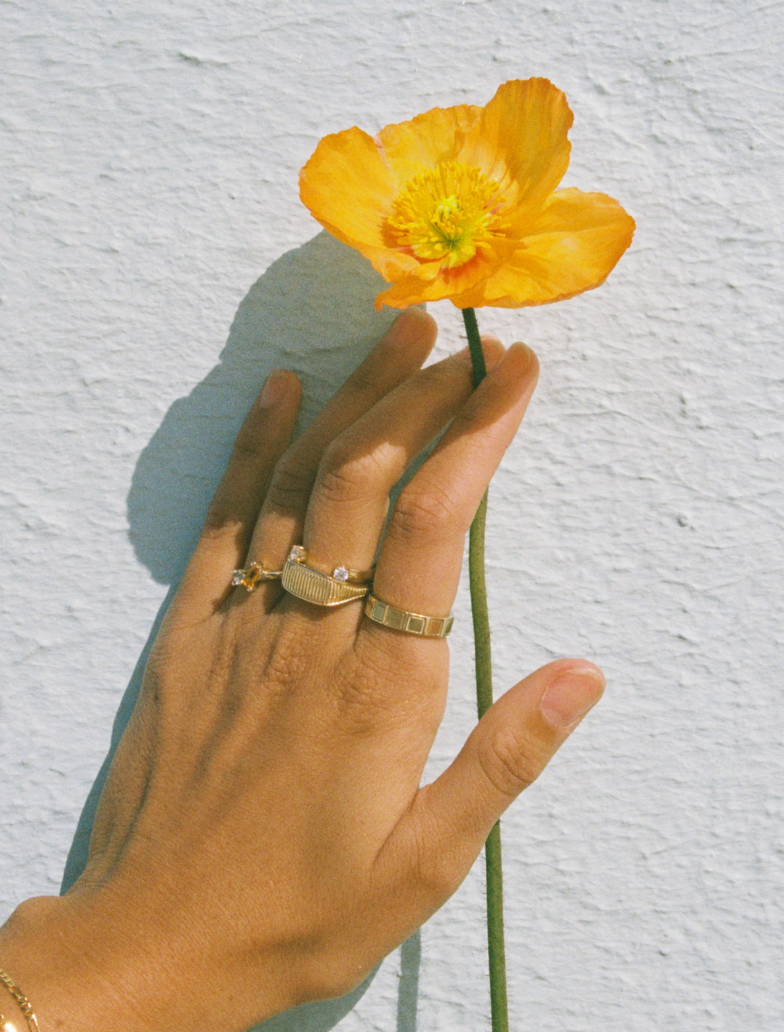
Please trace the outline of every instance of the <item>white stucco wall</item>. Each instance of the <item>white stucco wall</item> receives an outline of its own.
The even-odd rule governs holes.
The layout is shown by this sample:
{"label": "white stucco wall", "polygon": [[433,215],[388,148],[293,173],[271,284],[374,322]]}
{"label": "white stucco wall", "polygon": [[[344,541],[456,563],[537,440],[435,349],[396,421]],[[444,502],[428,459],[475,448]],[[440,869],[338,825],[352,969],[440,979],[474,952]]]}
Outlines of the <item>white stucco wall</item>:
{"label": "white stucco wall", "polygon": [[[236,426],[269,367],[287,363],[304,375],[310,414],[391,319],[371,310],[378,280],[359,258],[323,235],[297,198],[297,173],[322,134],[356,124],[371,131],[437,104],[486,101],[504,79],[546,75],[566,91],[576,116],[568,184],[615,195],[638,220],[635,244],[603,288],[573,301],[536,310],[479,313],[483,328],[530,343],[541,356],[542,381],[526,423],[493,485],[489,560],[499,690],[551,657],[582,654],[600,663],[610,679],[605,701],[504,821],[511,1026],[541,1032],[780,1032],[784,1025],[784,783],[781,616],[784,365],[781,341],[783,6],[758,0],[563,0],[331,0],[189,0],[6,2],[0,5],[0,417],[2,428],[0,502],[0,918],[30,893],[57,892],[82,807],[107,751],[114,717],[170,586],[178,577]],[[470,1032],[488,1027],[481,864],[403,953],[390,956],[353,1010],[320,1008],[270,1025],[282,1030]],[[449,762],[474,720],[466,596],[459,600],[451,702],[428,775]],[[442,354],[456,346],[461,328],[449,304],[438,304]]]}

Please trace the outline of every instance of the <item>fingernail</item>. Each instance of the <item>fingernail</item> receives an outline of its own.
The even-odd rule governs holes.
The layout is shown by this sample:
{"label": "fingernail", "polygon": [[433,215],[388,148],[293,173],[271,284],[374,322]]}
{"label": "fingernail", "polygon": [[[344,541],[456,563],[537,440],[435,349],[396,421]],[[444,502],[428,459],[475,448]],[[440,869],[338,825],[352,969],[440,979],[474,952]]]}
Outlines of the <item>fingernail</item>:
{"label": "fingernail", "polygon": [[515,342],[509,347],[498,366],[495,374],[499,382],[510,381],[518,381],[535,370],[537,361],[535,353],[525,344],[521,342]]}
{"label": "fingernail", "polygon": [[406,348],[412,341],[412,323],[419,321],[423,323],[429,322],[430,318],[424,309],[417,306],[412,306],[399,314],[391,325],[383,340],[385,345],[394,348]]}
{"label": "fingernail", "polygon": [[520,359],[527,364],[532,364],[536,359],[535,353],[533,351],[529,346],[522,342],[518,341],[513,343],[509,349],[509,353],[514,353],[520,355]]}
{"label": "fingernail", "polygon": [[555,727],[565,728],[582,718],[601,698],[605,682],[603,675],[595,668],[573,668],[556,677],[547,688],[540,702],[541,711],[546,720]]}
{"label": "fingernail", "polygon": [[505,356],[506,350],[501,342],[497,338],[489,337],[482,341],[486,365],[488,371],[496,367]]}
{"label": "fingernail", "polygon": [[260,406],[263,408],[269,408],[279,403],[283,398],[287,391],[288,381],[286,370],[278,369],[270,373],[263,387],[260,398]]}

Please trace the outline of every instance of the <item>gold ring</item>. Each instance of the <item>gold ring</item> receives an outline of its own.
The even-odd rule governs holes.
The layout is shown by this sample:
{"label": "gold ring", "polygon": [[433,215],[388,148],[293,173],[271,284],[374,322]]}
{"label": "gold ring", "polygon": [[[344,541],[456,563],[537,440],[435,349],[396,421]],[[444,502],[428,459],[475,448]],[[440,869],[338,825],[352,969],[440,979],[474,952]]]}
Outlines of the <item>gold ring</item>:
{"label": "gold ring", "polygon": [[274,571],[265,569],[259,563],[253,562],[249,566],[233,571],[232,580],[231,582],[233,587],[241,586],[245,587],[248,592],[252,591],[258,582],[279,579],[282,577],[283,570]]}
{"label": "gold ring", "polygon": [[345,567],[337,567],[332,577],[305,565],[306,552],[302,546],[293,546],[282,573],[281,584],[287,592],[305,601],[321,606],[329,607],[341,605],[364,597],[369,592],[369,580],[362,583],[349,583],[359,578],[359,571],[351,570]]}
{"label": "gold ring", "polygon": [[365,615],[374,622],[393,629],[423,637],[445,637],[451,632],[455,618],[451,614],[446,617],[434,617],[402,610],[387,604],[369,593],[365,607]]}
{"label": "gold ring", "polygon": [[[366,584],[372,580],[375,569],[375,564],[368,571],[361,571],[341,565],[335,568],[331,576],[335,580],[346,583]],[[303,545],[296,545],[291,548],[288,559],[304,565],[307,558],[307,553]]]}

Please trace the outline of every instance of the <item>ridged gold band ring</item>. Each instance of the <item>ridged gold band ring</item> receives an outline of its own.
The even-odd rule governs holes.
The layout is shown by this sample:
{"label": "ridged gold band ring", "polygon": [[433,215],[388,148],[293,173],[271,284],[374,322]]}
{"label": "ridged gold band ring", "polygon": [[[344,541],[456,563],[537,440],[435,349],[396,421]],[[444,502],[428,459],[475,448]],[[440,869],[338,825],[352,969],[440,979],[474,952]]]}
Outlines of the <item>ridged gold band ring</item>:
{"label": "ridged gold band ring", "polygon": [[369,579],[356,583],[363,576],[361,572],[342,566],[336,568],[331,577],[305,565],[306,554],[303,546],[294,546],[284,566],[281,578],[282,587],[289,593],[303,600],[319,606],[330,607],[341,605],[364,597],[368,594],[370,583]]}
{"label": "ridged gold band ring", "polygon": [[454,618],[451,614],[446,617],[434,617],[398,609],[369,594],[365,606],[365,615],[371,620],[386,627],[406,633],[424,637],[446,637],[452,630]]}

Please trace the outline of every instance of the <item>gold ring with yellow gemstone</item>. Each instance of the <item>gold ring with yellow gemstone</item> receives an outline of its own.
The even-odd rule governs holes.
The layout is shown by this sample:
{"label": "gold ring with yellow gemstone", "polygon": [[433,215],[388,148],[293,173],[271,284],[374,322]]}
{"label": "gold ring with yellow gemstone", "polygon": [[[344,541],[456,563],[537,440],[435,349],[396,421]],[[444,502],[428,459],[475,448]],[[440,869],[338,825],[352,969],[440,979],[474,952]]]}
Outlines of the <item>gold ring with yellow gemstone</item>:
{"label": "gold ring with yellow gemstone", "polygon": [[245,588],[250,593],[259,582],[280,579],[282,576],[283,570],[271,570],[265,569],[260,563],[254,562],[245,567],[233,571],[231,585],[235,587],[241,586]]}

